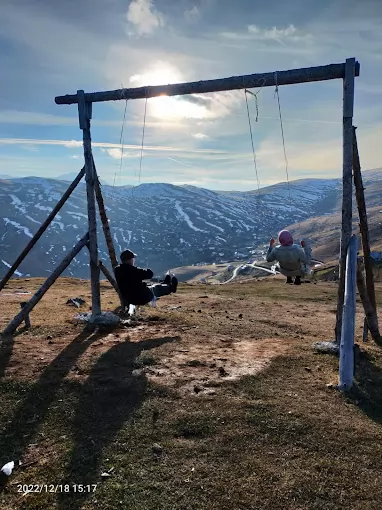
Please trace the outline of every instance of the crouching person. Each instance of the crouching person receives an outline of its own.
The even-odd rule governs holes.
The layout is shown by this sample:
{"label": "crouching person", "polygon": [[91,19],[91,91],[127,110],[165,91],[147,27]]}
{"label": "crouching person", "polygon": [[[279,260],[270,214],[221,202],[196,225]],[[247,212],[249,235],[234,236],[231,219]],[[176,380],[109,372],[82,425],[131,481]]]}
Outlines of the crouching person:
{"label": "crouching person", "polygon": [[286,283],[290,284],[301,285],[301,279],[308,271],[311,251],[309,246],[305,246],[304,241],[301,241],[301,246],[294,244],[292,235],[289,231],[285,230],[280,232],[278,238],[280,245],[275,246],[275,241],[272,237],[267,254],[266,259],[269,262],[277,261],[279,265],[281,274],[287,277]]}
{"label": "crouching person", "polygon": [[140,268],[135,266],[135,260],[136,254],[129,250],[126,250],[120,254],[121,264],[115,268],[115,277],[126,307],[130,305],[141,306],[145,305],[149,303],[155,304],[157,298],[176,292],[178,282],[174,275],[168,274],[163,282],[149,286],[143,281],[152,278],[154,274],[152,270]]}

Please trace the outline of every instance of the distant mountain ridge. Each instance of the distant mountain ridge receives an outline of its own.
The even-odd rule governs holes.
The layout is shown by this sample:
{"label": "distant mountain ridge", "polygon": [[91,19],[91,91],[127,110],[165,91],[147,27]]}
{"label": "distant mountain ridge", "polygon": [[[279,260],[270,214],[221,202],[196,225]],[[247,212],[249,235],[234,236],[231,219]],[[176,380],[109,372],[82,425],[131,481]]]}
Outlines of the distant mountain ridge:
{"label": "distant mountain ridge", "polygon": [[[260,196],[257,191],[229,192],[214,191],[193,186],[177,186],[163,183],[145,184],[135,187],[122,187],[102,186],[106,206],[115,247],[118,254],[128,246],[138,254],[137,264],[150,266],[158,274],[169,268],[205,262],[209,263],[236,258],[260,258],[264,244],[282,228],[291,225],[294,234],[298,233],[299,225],[309,219],[304,235],[313,236],[315,222],[311,219],[340,212],[341,194],[341,179],[303,179],[290,182],[291,201],[287,182],[260,189]],[[0,276],[4,274],[36,231],[67,188],[67,183],[57,179],[47,179],[36,177],[13,179],[0,179]],[[21,275],[44,276],[50,273],[65,254],[87,230],[86,192],[82,183],[76,189],[46,232],[19,268]],[[363,172],[368,207],[381,207],[382,169]],[[76,258],[64,274],[79,277],[89,277],[88,254],[84,249]],[[101,227],[99,229],[99,247],[101,260],[107,261],[107,252]],[[333,235],[339,238],[338,225],[333,227]]]}

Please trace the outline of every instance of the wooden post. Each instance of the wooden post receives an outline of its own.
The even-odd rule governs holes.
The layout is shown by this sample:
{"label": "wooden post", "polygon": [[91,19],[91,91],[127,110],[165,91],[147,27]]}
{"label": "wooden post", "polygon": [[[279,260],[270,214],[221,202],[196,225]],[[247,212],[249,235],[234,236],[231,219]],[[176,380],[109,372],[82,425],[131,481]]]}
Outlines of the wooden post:
{"label": "wooden post", "polygon": [[[363,334],[362,339],[364,343],[368,342],[368,323],[366,315],[365,315],[363,327]],[[358,277],[358,273],[357,271],[357,275]]]}
{"label": "wooden post", "polygon": [[89,233],[87,233],[75,246],[56,268],[47,279],[30,300],[30,301],[26,303],[20,312],[14,318],[5,329],[2,334],[12,334],[26,317],[28,316],[31,311],[66,268],[67,268],[72,260],[89,241]]}
{"label": "wooden post", "polygon": [[90,264],[92,303],[92,315],[93,317],[101,313],[100,287],[99,282],[100,271],[98,263],[97,225],[96,220],[95,191],[95,175],[93,161],[91,144],[90,121],[92,116],[91,112],[92,108],[91,103],[85,101],[85,95],[83,89],[77,92],[78,98],[78,103],[79,125],[83,132],[83,142],[85,165],[85,169],[87,196],[88,224],[89,228],[89,242]]}
{"label": "wooden post", "polygon": [[350,240],[352,231],[352,178],[353,156],[353,132],[352,125],[354,102],[355,59],[346,59],[345,76],[343,83],[343,183],[342,206],[342,223],[340,247],[339,274],[337,309],[335,336],[335,341],[339,344],[341,337],[342,320],[344,303],[345,285],[346,255]]}
{"label": "wooden post", "polygon": [[361,263],[361,262],[358,258],[357,265],[357,284],[360,298],[362,302],[366,317],[367,321],[367,325],[373,339],[379,346],[382,346],[382,339],[379,330],[377,314],[370,300],[365,284]]}
{"label": "wooden post", "polygon": [[99,263],[100,269],[118,294],[120,301],[121,307],[124,307],[124,301],[116,281],[111,274],[105,265],[104,265],[101,260]]}
{"label": "wooden post", "polygon": [[356,302],[356,283],[357,261],[357,247],[358,241],[357,237],[353,235],[349,244],[346,260],[345,296],[343,310],[343,316],[341,333],[340,352],[339,375],[339,389],[342,391],[347,391],[351,389],[353,381],[354,369],[354,344],[355,324]]}
{"label": "wooden post", "polygon": [[[25,327],[29,329],[31,326],[29,314],[25,317]],[[23,309],[27,304],[27,302],[21,302],[20,305],[21,309]]]}
{"label": "wooden post", "polygon": [[359,223],[362,242],[364,262],[366,278],[366,286],[369,299],[375,311],[377,311],[374,281],[370,244],[370,240],[364,190],[357,142],[356,131],[356,127],[353,127],[353,171],[355,188],[357,204],[359,216]]}
{"label": "wooden post", "polygon": [[79,173],[78,175],[68,188],[60,200],[43,223],[30,241],[19,256],[3,278],[0,283],[0,291],[3,289],[16,270],[27,255],[37,242],[48,227],[56,215],[60,210],[73,191],[81,180],[85,173],[85,166]]}
{"label": "wooden post", "polygon": [[97,174],[95,169],[95,189],[96,197],[98,204],[101,221],[104,234],[108,250],[111,263],[113,269],[118,265],[118,261],[116,255],[110,229],[109,222],[104,204],[103,198],[100,185]]}

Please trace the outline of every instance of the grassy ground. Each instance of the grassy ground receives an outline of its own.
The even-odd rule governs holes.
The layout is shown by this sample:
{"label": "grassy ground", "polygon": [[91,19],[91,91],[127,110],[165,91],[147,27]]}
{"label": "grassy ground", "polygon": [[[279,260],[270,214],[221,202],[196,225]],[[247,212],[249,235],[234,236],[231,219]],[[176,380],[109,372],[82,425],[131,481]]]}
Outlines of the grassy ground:
{"label": "grassy ground", "polygon": [[[21,458],[22,464],[4,483],[0,493],[0,509],[31,509],[226,510],[293,510],[330,509],[374,510],[382,507],[382,353],[373,343],[362,344],[356,371],[354,391],[345,398],[329,385],[337,383],[338,357],[313,353],[311,346],[314,341],[331,339],[335,321],[336,285],[330,282],[287,287],[282,279],[272,277],[265,280],[223,286],[181,285],[177,294],[161,299],[157,309],[143,309],[140,320],[132,327],[121,327],[112,331],[87,329],[73,320],[76,310],[65,304],[68,297],[83,297],[89,310],[90,295],[87,283],[65,278],[52,288],[31,315],[32,329],[2,340],[0,356],[0,464]],[[40,281],[12,281],[0,296],[0,328],[5,326],[28,296],[14,294],[18,291],[35,291]],[[102,285],[103,308],[111,310],[119,304],[109,285]],[[362,313],[357,314],[357,338],[360,343]],[[43,492],[22,493],[24,485]],[[382,286],[377,283],[378,301],[382,302]],[[71,489],[66,493],[60,490],[65,484]]]}

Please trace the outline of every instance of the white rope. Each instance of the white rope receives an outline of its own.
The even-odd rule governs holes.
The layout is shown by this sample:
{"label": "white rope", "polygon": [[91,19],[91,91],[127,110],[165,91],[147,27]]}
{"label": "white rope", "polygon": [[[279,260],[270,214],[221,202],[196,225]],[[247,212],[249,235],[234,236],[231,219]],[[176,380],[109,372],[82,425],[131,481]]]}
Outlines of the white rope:
{"label": "white rope", "polygon": [[142,168],[143,151],[144,145],[145,130],[146,122],[147,105],[148,95],[148,87],[146,87],[146,96],[145,101],[144,116],[142,134],[141,146],[140,163],[138,182],[140,185],[140,180]]}
{"label": "white rope", "polygon": [[[124,140],[123,136],[125,124],[127,107],[127,99],[126,99],[123,118],[121,129],[119,145],[121,146],[121,154],[119,168],[119,178],[121,178],[123,160],[124,144]],[[114,197],[115,180],[116,182],[117,168],[114,175],[112,190],[113,188],[113,195]],[[122,83],[122,87],[123,89],[123,85]]]}
{"label": "white rope", "polygon": [[279,116],[280,124],[284,154],[285,166],[288,186],[289,198],[292,202],[291,195],[289,177],[288,165],[288,161],[286,151],[285,137],[284,134],[283,123],[281,109],[279,93],[278,89],[277,72],[277,70],[274,74],[276,86],[275,91],[275,97],[277,97]]}
{"label": "white rope", "polygon": [[[280,100],[278,88],[277,71],[274,74],[276,87],[275,88],[275,96],[277,97],[279,116],[282,139],[284,156],[285,163],[285,167],[287,179],[289,200],[292,205],[292,200],[290,183],[289,176],[289,167],[287,155],[286,150],[286,146],[283,126],[283,122],[281,110]],[[298,219],[298,226],[301,232],[301,223]]]}
{"label": "white rope", "polygon": [[[260,186],[258,174],[257,161],[253,138],[252,128],[250,114],[248,100],[247,95],[247,91],[248,90],[244,89],[245,98],[247,111],[248,119],[250,133],[251,145],[252,143],[253,158],[255,169],[257,182],[258,192],[259,197],[260,195]],[[258,120],[258,108],[257,97],[256,95],[251,93],[251,94],[255,96],[256,100],[256,123]]]}
{"label": "white rope", "polygon": [[256,117],[255,122],[258,122],[259,113],[258,102],[258,95],[265,84],[266,80],[264,79],[258,91],[254,93],[250,91],[245,88],[245,81],[243,77],[243,85],[245,97],[247,113],[249,128],[252,148],[253,154],[253,159],[255,168],[256,176],[258,191],[258,195],[260,198],[260,183],[258,173],[256,152],[254,146],[253,134],[252,129],[251,118],[249,109],[249,105],[247,95],[248,93],[255,97]]}
{"label": "white rope", "polygon": [[[141,143],[140,160],[138,178],[138,186],[140,183],[141,173],[142,169],[143,153],[144,144],[145,132],[146,122],[147,110],[148,92],[149,88],[147,85],[146,90],[145,105],[144,110],[144,114],[142,132]],[[132,189],[131,197],[133,198],[133,197],[135,186],[133,186]],[[136,177],[136,173],[135,171],[135,175]]]}

